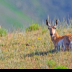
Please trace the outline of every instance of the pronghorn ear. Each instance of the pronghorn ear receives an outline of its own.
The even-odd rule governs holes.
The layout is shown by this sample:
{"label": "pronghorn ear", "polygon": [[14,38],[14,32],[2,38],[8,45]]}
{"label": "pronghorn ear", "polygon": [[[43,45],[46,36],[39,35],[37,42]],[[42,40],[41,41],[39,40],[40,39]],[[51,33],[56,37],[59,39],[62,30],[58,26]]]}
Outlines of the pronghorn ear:
{"label": "pronghorn ear", "polygon": [[51,25],[49,23],[46,19],[46,25],[49,26]]}
{"label": "pronghorn ear", "polygon": [[57,27],[58,23],[57,19],[56,22],[54,26],[55,27]]}

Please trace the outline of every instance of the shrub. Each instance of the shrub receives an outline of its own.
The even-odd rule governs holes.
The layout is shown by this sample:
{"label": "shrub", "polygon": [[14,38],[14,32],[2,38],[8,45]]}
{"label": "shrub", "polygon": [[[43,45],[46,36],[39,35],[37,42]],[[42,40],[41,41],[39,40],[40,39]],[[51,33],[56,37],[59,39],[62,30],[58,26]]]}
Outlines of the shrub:
{"label": "shrub", "polygon": [[31,25],[27,28],[25,30],[27,31],[38,30],[40,29],[40,26],[37,24],[33,24]]}
{"label": "shrub", "polygon": [[69,69],[65,66],[58,66],[54,69]]}
{"label": "shrub", "polygon": [[1,28],[0,31],[0,37],[5,36],[7,34],[7,30],[5,28]]}

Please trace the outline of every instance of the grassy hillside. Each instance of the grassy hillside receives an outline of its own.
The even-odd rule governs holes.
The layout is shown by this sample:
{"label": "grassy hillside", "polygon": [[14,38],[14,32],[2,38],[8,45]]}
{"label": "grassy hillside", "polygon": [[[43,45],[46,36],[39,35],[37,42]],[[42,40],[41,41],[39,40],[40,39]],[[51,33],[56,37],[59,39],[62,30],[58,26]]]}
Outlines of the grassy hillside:
{"label": "grassy hillside", "polygon": [[[32,31],[21,32],[17,31],[13,33],[8,33],[7,36],[1,37],[0,38],[0,68],[13,69],[13,68],[16,69],[55,69],[53,68],[60,69],[60,68],[63,69],[72,68],[72,51],[67,52],[69,51],[63,52],[64,51],[56,52],[52,52],[52,51],[54,48],[54,46],[51,40],[50,35],[50,34],[47,27],[46,26],[42,26],[37,30],[33,30],[32,28]],[[57,28],[57,31],[60,36],[70,33],[72,34],[72,30],[69,26],[69,28],[66,28],[66,26],[59,26],[61,27]]]}

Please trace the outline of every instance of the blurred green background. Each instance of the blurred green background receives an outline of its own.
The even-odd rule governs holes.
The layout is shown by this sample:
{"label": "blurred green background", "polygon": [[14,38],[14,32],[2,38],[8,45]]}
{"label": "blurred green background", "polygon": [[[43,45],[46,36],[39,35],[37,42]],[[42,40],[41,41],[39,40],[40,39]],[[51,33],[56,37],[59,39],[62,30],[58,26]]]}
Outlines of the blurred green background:
{"label": "blurred green background", "polygon": [[0,0],[0,25],[3,27],[9,29],[7,30],[12,30],[13,27],[17,27],[24,28],[34,23],[42,24],[42,22],[46,22],[44,21],[48,18],[48,14],[51,20],[58,19],[63,20],[63,18],[67,19],[68,21],[68,18],[72,18],[72,0]]}

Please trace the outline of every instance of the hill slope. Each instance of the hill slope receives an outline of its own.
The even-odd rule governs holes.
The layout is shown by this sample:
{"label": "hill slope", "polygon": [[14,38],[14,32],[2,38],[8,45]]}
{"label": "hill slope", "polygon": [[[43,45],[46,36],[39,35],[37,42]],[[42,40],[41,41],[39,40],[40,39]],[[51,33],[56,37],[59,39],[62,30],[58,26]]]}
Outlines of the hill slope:
{"label": "hill slope", "polygon": [[10,29],[13,25],[17,27],[22,27],[29,26],[27,25],[34,23],[32,22],[37,23],[41,23],[43,19],[44,22],[46,18],[47,20],[48,15],[49,15],[51,20],[53,20],[55,17],[55,19],[59,18],[61,20],[65,17],[67,20],[68,18],[68,14],[71,18],[72,16],[72,12],[71,14],[72,10],[72,3],[71,5],[72,1],[72,0],[0,0],[0,26],[1,24],[4,28],[5,27],[9,29],[10,26]]}

